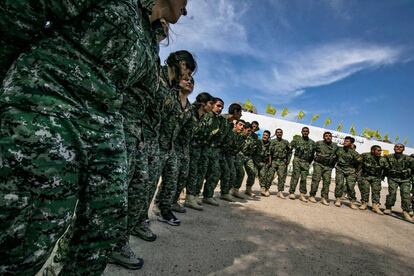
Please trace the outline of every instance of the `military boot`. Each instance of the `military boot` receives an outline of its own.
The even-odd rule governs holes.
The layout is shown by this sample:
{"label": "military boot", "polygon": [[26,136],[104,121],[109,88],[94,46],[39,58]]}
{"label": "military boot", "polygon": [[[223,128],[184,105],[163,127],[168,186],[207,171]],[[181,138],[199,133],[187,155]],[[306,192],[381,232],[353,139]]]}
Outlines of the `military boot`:
{"label": "military boot", "polygon": [[409,212],[403,211],[403,215],[404,219],[410,222],[413,222],[413,218],[410,216]]}
{"label": "military boot", "polygon": [[411,211],[409,212],[410,216],[414,216],[414,211]]}
{"label": "military boot", "polygon": [[316,201],[315,197],[311,196],[310,198],[309,196],[309,200],[308,198],[309,202],[313,203],[317,203],[317,199]]}
{"label": "military boot", "polygon": [[296,195],[294,194],[290,194],[289,197],[289,199],[294,200],[296,199]]}
{"label": "military boot", "polygon": [[196,199],[195,196],[191,195],[186,195],[186,197],[185,201],[184,206],[195,210],[202,211],[203,209],[203,207],[198,204]]}
{"label": "military boot", "polygon": [[108,262],[112,264],[116,264],[124,267],[128,269],[135,270],[140,269],[143,265],[143,259],[136,257],[135,254],[130,247],[128,243],[120,248],[116,248],[111,254],[109,258]]}
{"label": "military boot", "polygon": [[223,200],[230,202],[235,202],[234,198],[228,193],[226,194],[221,194],[220,199]]}
{"label": "military boot", "polygon": [[158,205],[154,203],[152,210],[153,212],[156,216],[160,215],[161,212]]}
{"label": "military boot", "polygon": [[195,197],[195,198],[198,205],[202,205],[203,200],[202,202],[202,200],[203,199],[198,196]]}
{"label": "military boot", "polygon": [[334,203],[336,207],[341,207],[341,199],[340,198],[336,198],[335,203]]}
{"label": "military boot", "polygon": [[173,203],[172,206],[172,211],[179,213],[186,213],[186,211],[185,207],[184,207],[177,202],[175,203]]}
{"label": "military boot", "polygon": [[280,190],[277,194],[278,197],[282,199],[286,199],[282,192]]}
{"label": "military boot", "polygon": [[245,199],[245,198],[239,191],[239,189],[233,188],[231,194],[233,196],[240,199]]}
{"label": "military boot", "polygon": [[134,227],[131,231],[131,235],[136,236],[146,241],[147,241],[151,242],[156,240],[157,236],[152,231],[149,226],[149,221],[146,220],[139,225],[140,226]]}
{"label": "military boot", "polygon": [[329,206],[330,205],[328,201],[326,200],[328,199],[322,198],[321,200],[321,204],[326,205],[324,206]]}
{"label": "military boot", "polygon": [[380,215],[384,215],[385,214],[381,211],[380,206],[379,204],[373,204],[372,206],[372,210],[376,213]]}
{"label": "military boot", "polygon": [[306,198],[304,193],[302,193],[301,192],[300,197],[299,199],[303,202],[307,203],[308,201]]}
{"label": "military boot", "polygon": [[358,209],[356,205],[355,206],[355,201],[351,201],[350,206],[350,208],[354,210]]}
{"label": "military boot", "polygon": [[[361,210],[367,210],[367,203],[363,202],[362,202],[361,206],[358,208]],[[373,208],[374,206],[376,204],[373,204]]]}
{"label": "military boot", "polygon": [[266,188],[265,195],[267,197],[271,196],[270,195],[270,192],[268,188]]}
{"label": "military boot", "polygon": [[266,188],[265,187],[261,187],[261,194],[262,196],[266,196]]}
{"label": "military boot", "polygon": [[252,188],[253,187],[246,187],[246,189],[245,194],[250,197],[254,197],[257,196],[253,193]]}
{"label": "military boot", "polygon": [[219,206],[218,202],[217,201],[216,202],[214,198],[210,197],[211,198],[204,198],[202,199],[203,203],[204,203],[214,206]]}
{"label": "military boot", "polygon": [[391,215],[392,213],[392,208],[389,208],[387,206],[383,213],[387,215]]}

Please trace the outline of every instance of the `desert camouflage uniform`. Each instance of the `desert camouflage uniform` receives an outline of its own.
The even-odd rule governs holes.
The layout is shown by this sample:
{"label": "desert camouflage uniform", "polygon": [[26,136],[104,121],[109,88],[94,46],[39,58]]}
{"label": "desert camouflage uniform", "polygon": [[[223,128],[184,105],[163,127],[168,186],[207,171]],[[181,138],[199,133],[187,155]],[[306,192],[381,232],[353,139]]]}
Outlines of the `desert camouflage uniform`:
{"label": "desert camouflage uniform", "polygon": [[318,141],[315,145],[315,154],[313,166],[313,170],[311,187],[310,196],[315,197],[318,189],[319,183],[322,180],[321,198],[328,200],[329,198],[329,187],[330,187],[332,171],[335,166],[336,158],[336,152],[338,148],[337,144],[333,143],[334,142],[328,143],[324,141]]}
{"label": "desert camouflage uniform", "polygon": [[309,173],[309,169],[310,165],[313,160],[315,151],[315,142],[309,138],[305,139],[302,137],[298,137],[297,139],[293,139],[291,143],[291,148],[295,150],[294,154],[293,165],[293,171],[290,183],[290,187],[289,192],[291,194],[295,193],[296,187],[300,177],[300,193],[307,194],[306,180]]}
{"label": "desert camouflage uniform", "polygon": [[[122,117],[119,113],[122,102],[122,95],[138,83],[145,81],[156,84],[156,69],[153,65],[151,51],[147,41],[151,41],[151,32],[147,10],[136,6],[136,1],[38,1],[32,9],[19,9],[16,18],[25,18],[24,12],[29,13],[31,18],[45,24],[44,18],[53,18],[50,22],[50,34],[27,44],[26,51],[17,58],[5,77],[0,94],[0,153],[1,162],[0,185],[1,210],[0,223],[0,273],[34,274],[47,259],[56,241],[70,224],[76,202],[79,198],[77,214],[67,260],[61,274],[100,274],[105,267],[107,254],[125,231],[127,176],[127,160]],[[25,1],[13,1],[18,4]]]}

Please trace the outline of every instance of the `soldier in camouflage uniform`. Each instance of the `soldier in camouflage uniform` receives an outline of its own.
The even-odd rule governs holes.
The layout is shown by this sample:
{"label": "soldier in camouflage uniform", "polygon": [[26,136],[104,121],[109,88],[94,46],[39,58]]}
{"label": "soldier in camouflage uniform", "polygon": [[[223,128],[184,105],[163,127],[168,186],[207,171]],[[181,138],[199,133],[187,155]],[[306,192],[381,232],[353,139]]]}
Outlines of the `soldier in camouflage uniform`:
{"label": "soldier in camouflage uniform", "polygon": [[[235,180],[235,174],[234,155],[237,147],[233,144],[238,141],[238,138],[233,121],[239,121],[242,114],[242,109],[240,105],[236,103],[229,105],[228,114],[221,116],[221,127],[224,139],[220,146],[220,171],[221,169],[220,177],[221,199],[231,202],[235,200],[230,193],[232,187]],[[243,123],[241,123],[241,127],[245,126],[243,121]]]}
{"label": "soldier in camouflage uniform", "polygon": [[270,152],[270,131],[266,130],[263,133],[262,141],[261,142],[262,146],[261,155],[261,161],[259,173],[259,183],[261,187],[261,195],[267,197],[271,196],[270,195],[269,189],[271,185],[273,179],[274,171],[272,170]]}
{"label": "soldier in camouflage uniform", "polygon": [[203,193],[203,202],[210,205],[217,206],[219,205],[213,196],[214,194],[214,190],[217,185],[220,178],[220,147],[223,140],[227,134],[225,131],[228,129],[223,129],[222,118],[220,115],[224,104],[223,100],[219,98],[214,98],[213,103],[213,107],[212,112],[207,115],[205,119],[209,118],[211,120],[209,124],[212,129],[212,133],[209,139],[207,148],[202,156],[206,163],[203,170],[200,169],[200,173],[202,178],[201,180],[202,182],[205,177],[205,181]]}
{"label": "soldier in camouflage uniform", "polygon": [[385,202],[386,209],[383,213],[391,214],[392,208],[395,204],[398,187],[400,187],[401,203],[401,207],[403,211],[403,215],[405,219],[412,222],[413,220],[409,214],[412,210],[411,208],[410,195],[411,185],[410,181],[414,167],[414,160],[410,157],[404,154],[405,146],[402,144],[396,144],[394,147],[394,154],[392,154],[385,156],[386,170],[386,174],[388,182],[388,194],[386,198],[386,204]]}
{"label": "soldier in camouflage uniform", "polygon": [[211,130],[205,127],[204,124],[203,117],[212,110],[213,104],[212,105],[213,97],[209,93],[203,92],[198,95],[195,102],[192,106],[192,119],[194,128],[193,131],[193,137],[190,148],[190,167],[186,187],[186,195],[185,206],[200,211],[203,209],[198,200],[200,190],[199,186],[199,173],[200,163],[205,162],[201,159],[201,155],[205,148],[205,144],[210,134]]}
{"label": "soldier in camouflage uniform", "polygon": [[259,137],[256,132],[260,130],[258,121],[254,121],[251,123],[252,129],[252,136],[257,139],[259,139]]}
{"label": "soldier in camouflage uniform", "polygon": [[[412,216],[414,215],[414,170],[412,170],[411,184],[412,186],[411,192],[412,196],[411,194],[412,209],[410,213],[411,217]],[[414,154],[411,154],[410,156],[414,161]]]}
{"label": "soldier in camouflage uniform", "polygon": [[318,189],[319,183],[322,178],[321,203],[324,205],[329,206],[329,187],[330,187],[332,171],[335,166],[336,158],[336,152],[338,148],[337,144],[332,142],[332,132],[325,132],[323,135],[323,141],[317,141],[315,145],[315,154],[313,166],[312,182],[309,201],[313,203],[317,202],[315,198]]}
{"label": "soldier in camouflage uniform", "polygon": [[304,202],[308,202],[305,196],[307,192],[306,181],[307,176],[309,172],[310,163],[313,161],[315,149],[315,142],[309,138],[309,127],[303,127],[301,132],[303,136],[292,139],[294,140],[291,143],[291,148],[295,150],[294,154],[293,167],[293,171],[290,183],[289,198],[293,200],[297,198],[294,193],[300,177],[300,200]]}
{"label": "soldier in camouflage uniform", "polygon": [[[7,72],[0,94],[1,131],[0,140],[1,164],[0,183],[0,197],[7,200],[1,203],[0,230],[0,274],[17,273],[24,275],[34,275],[47,259],[56,241],[63,233],[71,221],[77,199],[79,199],[73,233],[69,246],[69,253],[61,274],[99,274],[104,270],[107,255],[125,229],[127,168],[127,160],[122,119],[120,112],[123,93],[136,86],[156,85],[157,78],[153,36],[149,15],[153,8],[153,1],[128,2],[106,1],[40,1],[35,4],[22,0],[3,2],[1,12],[10,12],[7,17],[2,14],[1,19],[13,18],[14,25],[8,23],[9,33],[22,34],[22,29],[36,31],[47,23],[48,31],[35,39],[29,35],[24,54],[18,53],[11,68],[1,67]],[[165,10],[165,6],[154,14],[167,17],[172,24],[178,19],[172,9],[176,4]],[[16,4],[15,8],[8,9],[9,4]],[[134,260],[141,266],[141,260]]]}
{"label": "soldier in camouflage uniform", "polygon": [[380,204],[381,182],[385,175],[386,166],[385,159],[381,157],[381,150],[382,152],[381,146],[375,145],[371,147],[371,153],[364,153],[359,156],[359,179],[358,183],[361,194],[361,205],[359,209],[363,210],[367,210],[367,205],[369,200],[370,188],[372,192],[372,207],[373,211],[383,216],[383,213],[380,209]]}
{"label": "soldier in camouflage uniform", "polygon": [[272,164],[271,169],[273,173],[271,176],[271,181],[273,181],[275,172],[278,178],[277,183],[278,191],[277,196],[282,199],[285,199],[283,192],[287,176],[287,171],[289,163],[291,159],[292,151],[290,144],[287,140],[283,139],[283,130],[279,128],[275,130],[276,139],[271,140],[270,150],[271,160]]}
{"label": "soldier in camouflage uniform", "polygon": [[350,207],[352,209],[357,209],[355,202],[356,201],[355,190],[356,179],[357,177],[356,170],[359,165],[358,159],[360,155],[354,150],[352,146],[354,138],[348,136],[344,138],[344,143],[343,147],[338,148],[336,155],[337,161],[336,165],[335,188],[335,206],[340,207],[341,205],[341,197],[343,193],[345,184],[348,188],[348,196],[351,202]]}
{"label": "soldier in camouflage uniform", "polygon": [[252,135],[252,129],[251,124],[246,123],[244,131],[246,139],[244,143],[243,147],[241,151],[241,158],[243,159],[243,163],[247,176],[246,185],[246,189],[245,194],[250,197],[256,197],[252,190],[257,173],[257,168],[258,160],[260,159],[261,143],[258,139],[258,136],[255,134]]}
{"label": "soldier in camouflage uniform", "polygon": [[159,171],[162,176],[162,181],[159,187],[156,199],[156,205],[160,211],[158,220],[174,226],[180,225],[180,221],[176,218],[171,209],[177,187],[178,167],[178,162],[175,143],[182,126],[186,124],[191,118],[191,106],[187,98],[189,94],[193,91],[193,80],[191,76],[196,69],[196,63],[190,52],[181,50],[170,54],[166,61],[167,66],[163,67],[164,76],[162,79],[169,81],[164,85],[169,88],[162,107],[163,117],[161,122],[159,142],[160,148],[160,158]]}
{"label": "soldier in camouflage uniform", "polygon": [[[243,157],[241,151],[244,145],[245,140],[244,129],[247,123],[243,120],[239,119],[236,123],[233,133],[233,137],[231,145],[229,145],[230,160],[229,165],[230,171],[235,173],[230,176],[231,195],[235,197],[240,199],[244,199],[244,196],[240,194],[239,190],[242,184],[244,178]],[[234,165],[234,169],[233,171],[232,165]]]}

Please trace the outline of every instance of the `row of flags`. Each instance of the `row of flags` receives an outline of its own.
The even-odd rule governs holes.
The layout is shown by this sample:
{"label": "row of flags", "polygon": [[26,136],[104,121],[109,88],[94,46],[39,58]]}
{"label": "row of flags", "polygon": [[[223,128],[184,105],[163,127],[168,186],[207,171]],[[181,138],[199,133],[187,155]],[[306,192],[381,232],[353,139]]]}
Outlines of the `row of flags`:
{"label": "row of flags", "polygon": [[[386,142],[392,142],[389,137],[388,133],[382,136],[379,130],[373,130],[369,128],[365,128],[360,135],[368,139],[373,139],[380,140]],[[276,108],[270,104],[267,104],[266,113],[275,116],[277,112]],[[243,107],[248,111],[253,111],[254,105],[247,99]],[[300,110],[295,117],[297,121],[301,121],[306,115],[304,111]],[[349,133],[354,136],[358,135],[356,128],[353,123],[349,130]],[[319,114],[315,114],[311,117],[310,124],[311,124],[318,120],[321,116]],[[280,112],[280,116],[283,117],[287,116],[290,112],[286,107]],[[323,126],[327,127],[332,124],[332,120],[329,117],[325,119]],[[341,121],[336,128],[336,131],[340,132],[343,130],[344,126]],[[400,137],[397,135],[394,140],[394,144],[400,141]],[[407,137],[402,143],[407,146],[408,142]]]}

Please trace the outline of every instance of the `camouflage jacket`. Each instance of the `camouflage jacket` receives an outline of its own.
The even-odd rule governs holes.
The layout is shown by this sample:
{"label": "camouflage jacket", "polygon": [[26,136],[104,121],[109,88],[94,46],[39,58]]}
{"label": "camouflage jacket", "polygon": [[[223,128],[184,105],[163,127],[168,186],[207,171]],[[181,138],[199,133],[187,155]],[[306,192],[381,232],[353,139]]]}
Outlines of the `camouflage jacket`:
{"label": "camouflage jacket", "polygon": [[414,169],[414,159],[409,156],[404,154],[398,155],[396,153],[385,156],[386,170],[386,176],[393,179],[405,180],[409,180],[411,177],[412,173]]}
{"label": "camouflage jacket", "polygon": [[219,122],[215,115],[211,113],[204,114],[200,119],[198,116],[197,108],[193,103],[193,121],[195,117],[197,121],[194,125],[194,132],[193,138],[190,144],[195,147],[203,147],[210,146],[214,138],[218,134],[219,130]]}
{"label": "camouflage jacket", "polygon": [[260,160],[262,155],[261,150],[262,150],[261,141],[257,139],[255,135],[251,135],[247,136],[242,149],[241,151],[242,155],[248,159],[251,159],[257,163],[262,161]]}
{"label": "camouflage jacket", "polygon": [[322,140],[323,141],[317,141],[315,144],[315,154],[314,161],[325,166],[332,167],[332,169],[335,165],[336,161],[336,152],[338,148],[337,144],[332,142],[329,144]]}
{"label": "camouflage jacket", "polygon": [[213,112],[210,112],[204,116],[202,122],[210,131],[209,135],[206,141],[205,141],[207,146],[215,148],[219,147],[219,146],[224,138],[223,133],[223,129],[222,122],[220,118],[221,116]]}
{"label": "camouflage jacket", "polygon": [[228,115],[223,115],[222,117],[226,119],[228,130],[227,136],[222,144],[221,148],[223,153],[235,156],[236,155],[242,150],[244,143],[245,139],[246,139],[244,135],[241,133],[237,133],[234,128],[234,124],[228,120]]}
{"label": "camouflage jacket", "polygon": [[169,94],[165,98],[163,106],[163,115],[161,123],[159,140],[160,148],[167,151],[173,149],[178,136],[182,128],[187,126],[188,122],[191,122],[192,117],[191,108],[191,103],[187,100],[187,105],[183,108],[181,104],[179,96],[179,92],[175,89],[171,89]]}
{"label": "camouflage jacket", "polygon": [[283,139],[279,140],[277,138],[272,140],[271,139],[270,151],[272,162],[275,161],[281,161],[287,164],[289,163],[292,155],[292,150],[290,145],[288,141]]}
{"label": "camouflage jacket", "polygon": [[226,117],[222,116],[218,116],[218,117],[220,124],[220,128],[219,133],[216,140],[217,146],[222,150],[224,150],[226,143],[228,143],[229,137],[230,136],[233,129],[233,124],[226,119]]}
{"label": "camouflage jacket", "polygon": [[310,163],[312,162],[314,158],[315,148],[315,143],[312,139],[308,138],[307,140],[303,139],[303,137],[299,137],[297,138],[292,140],[291,145],[290,143],[292,150],[296,151],[294,153],[295,158],[298,158],[306,161]]}
{"label": "camouflage jacket", "polygon": [[365,177],[371,176],[381,178],[385,175],[386,169],[386,163],[384,158],[382,157],[377,157],[373,155],[370,153],[364,153],[360,155],[359,154],[358,160],[360,168],[359,171],[360,176]]}
{"label": "camouflage jacket", "polygon": [[337,158],[336,169],[338,169],[346,173],[352,173],[356,172],[356,168],[360,165],[358,161],[359,155],[355,150],[341,147],[338,147],[338,149],[336,153]]}
{"label": "camouflage jacket", "polygon": [[[19,74],[26,74],[27,86],[44,87],[41,94],[35,92],[39,90],[25,89],[20,91],[9,89],[7,79],[4,91],[0,91],[0,105],[24,106],[26,110],[55,116],[75,119],[92,114],[95,120],[104,121],[107,114],[118,114],[123,101],[123,95],[132,97],[140,93],[155,94],[158,83],[157,41],[149,20],[152,3],[145,7],[137,6],[137,1],[129,0],[120,1],[76,0],[59,1],[55,0],[38,1],[27,10],[18,9],[18,16],[12,13],[12,18],[29,18],[33,24],[26,25],[27,29],[35,25],[34,30],[45,24],[44,18],[52,18],[48,32],[52,34],[30,44],[27,50],[17,58]],[[141,109],[142,101],[134,102],[126,100],[135,107],[135,113]],[[27,0],[17,0],[12,2],[27,7]],[[17,30],[23,26],[16,24]]]}
{"label": "camouflage jacket", "polygon": [[270,164],[271,148],[271,141],[269,140],[266,142],[265,143],[262,139],[261,141],[261,146],[260,157],[260,161],[265,164]]}

